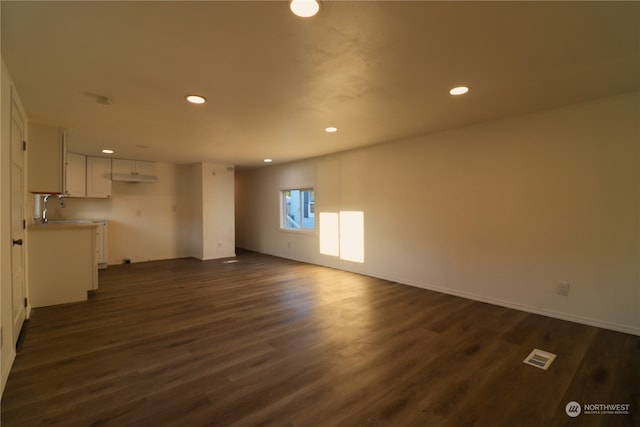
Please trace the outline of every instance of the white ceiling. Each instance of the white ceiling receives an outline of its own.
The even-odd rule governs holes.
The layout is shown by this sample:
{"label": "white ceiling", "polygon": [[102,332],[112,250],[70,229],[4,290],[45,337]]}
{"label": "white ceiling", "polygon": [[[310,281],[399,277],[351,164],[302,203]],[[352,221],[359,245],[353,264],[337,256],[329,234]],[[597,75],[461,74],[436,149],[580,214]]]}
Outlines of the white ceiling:
{"label": "white ceiling", "polygon": [[[558,106],[640,89],[640,3],[636,2],[369,2],[322,1],[319,15],[305,20],[291,14],[285,1],[234,2],[17,2],[1,1],[1,52],[30,119],[67,128],[69,150],[96,155],[103,148],[114,148],[117,157],[184,163],[215,162],[247,167],[261,165],[264,157],[272,157],[275,164]],[[209,102],[199,106],[187,104],[183,97],[190,93],[202,94]],[[462,83],[472,89],[463,97],[452,97],[447,90]],[[87,93],[111,97],[111,105],[103,105]],[[329,125],[340,129],[331,135],[322,130]]]}

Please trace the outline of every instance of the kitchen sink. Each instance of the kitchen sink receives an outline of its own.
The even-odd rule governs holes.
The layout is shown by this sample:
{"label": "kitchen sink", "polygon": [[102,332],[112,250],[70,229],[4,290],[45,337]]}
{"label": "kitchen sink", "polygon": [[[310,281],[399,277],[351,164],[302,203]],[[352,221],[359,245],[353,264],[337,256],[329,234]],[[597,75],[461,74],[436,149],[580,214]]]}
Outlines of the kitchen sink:
{"label": "kitchen sink", "polygon": [[49,220],[48,223],[51,224],[89,224],[93,223],[92,221],[88,220]]}

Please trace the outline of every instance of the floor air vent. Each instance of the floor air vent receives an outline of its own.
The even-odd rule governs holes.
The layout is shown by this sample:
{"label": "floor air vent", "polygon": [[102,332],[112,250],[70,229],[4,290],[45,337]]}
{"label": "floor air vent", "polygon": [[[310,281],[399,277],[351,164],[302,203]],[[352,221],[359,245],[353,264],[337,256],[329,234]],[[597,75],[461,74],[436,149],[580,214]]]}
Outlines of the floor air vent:
{"label": "floor air vent", "polygon": [[546,352],[538,349],[534,349],[527,357],[524,361],[525,364],[528,364],[542,369],[547,370],[556,357],[556,355],[552,353]]}

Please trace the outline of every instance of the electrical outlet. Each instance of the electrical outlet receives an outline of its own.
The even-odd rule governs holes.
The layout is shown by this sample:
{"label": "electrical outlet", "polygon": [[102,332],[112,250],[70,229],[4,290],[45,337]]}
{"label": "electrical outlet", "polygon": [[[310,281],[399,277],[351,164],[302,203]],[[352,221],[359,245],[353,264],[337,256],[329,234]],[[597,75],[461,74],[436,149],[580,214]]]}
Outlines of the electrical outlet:
{"label": "electrical outlet", "polygon": [[557,286],[556,291],[557,289],[557,294],[561,296],[568,296],[569,292],[570,284],[567,282],[557,282]]}

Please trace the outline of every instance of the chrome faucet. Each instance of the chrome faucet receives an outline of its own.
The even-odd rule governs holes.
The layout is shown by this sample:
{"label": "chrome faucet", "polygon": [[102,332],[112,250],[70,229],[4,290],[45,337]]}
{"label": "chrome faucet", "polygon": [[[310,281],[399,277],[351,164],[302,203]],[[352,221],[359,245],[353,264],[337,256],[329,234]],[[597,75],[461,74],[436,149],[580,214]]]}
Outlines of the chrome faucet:
{"label": "chrome faucet", "polygon": [[48,200],[51,195],[48,194],[43,197],[43,204],[42,219],[42,223],[46,224],[48,222],[47,213],[47,204]]}
{"label": "chrome faucet", "polygon": [[[50,194],[46,194],[48,195],[44,195],[43,200],[42,222],[43,223],[48,223],[47,212],[47,204],[48,200],[52,195]],[[57,194],[57,196],[59,200],[60,207],[64,208],[65,206],[63,199],[61,194]]]}

